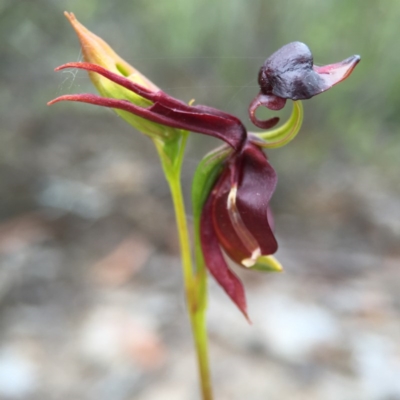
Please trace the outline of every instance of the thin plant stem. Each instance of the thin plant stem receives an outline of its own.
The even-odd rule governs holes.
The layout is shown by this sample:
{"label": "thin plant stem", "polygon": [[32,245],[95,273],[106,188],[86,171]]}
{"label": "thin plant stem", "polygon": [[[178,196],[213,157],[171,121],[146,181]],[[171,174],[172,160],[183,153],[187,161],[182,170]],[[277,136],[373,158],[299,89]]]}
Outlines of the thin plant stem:
{"label": "thin plant stem", "polygon": [[191,314],[191,324],[195,342],[196,348],[197,358],[199,371],[200,375],[202,394],[204,400],[212,400],[212,388],[210,374],[208,354],[208,341],[206,328],[205,309],[203,310],[199,310],[193,314]]}
{"label": "thin plant stem", "polygon": [[206,283],[206,274],[203,268],[199,269],[194,273],[192,262],[191,246],[180,179],[183,156],[187,135],[183,135],[182,141],[179,154],[173,165],[169,163],[169,159],[165,157],[161,147],[156,146],[160,155],[163,167],[170,189],[174,207],[180,246],[184,282],[187,305],[195,346],[201,386],[202,400],[213,400],[208,354],[208,344],[206,326],[206,290],[204,290]]}

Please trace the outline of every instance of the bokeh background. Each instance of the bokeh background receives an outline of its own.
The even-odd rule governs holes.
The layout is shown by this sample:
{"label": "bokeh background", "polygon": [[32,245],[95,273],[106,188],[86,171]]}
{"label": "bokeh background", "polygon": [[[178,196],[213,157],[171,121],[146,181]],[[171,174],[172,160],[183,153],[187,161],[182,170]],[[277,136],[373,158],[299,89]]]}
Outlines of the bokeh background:
{"label": "bokeh background", "polygon": [[[312,48],[317,65],[335,62],[357,53],[363,59],[348,81],[305,103],[305,123],[297,139],[286,147],[268,152],[280,179],[273,202],[280,249],[277,255],[286,268],[284,274],[264,275],[240,271],[247,289],[252,326],[247,324],[219,287],[210,279],[209,324],[211,359],[216,400],[302,400],[400,400],[400,136],[400,63],[399,40],[400,1],[396,0],[308,0],[298,1],[278,0],[119,0],[113,1],[85,0],[0,0],[0,399],[59,400],[179,400],[198,399],[198,385],[189,325],[186,317],[174,217],[167,187],[152,143],[108,110],[87,105],[61,104],[48,108],[45,103],[60,94],[94,91],[85,72],[53,73],[54,66],[82,59],[76,36],[61,12],[72,10],[83,24],[107,41],[123,57],[170,94],[185,101],[195,100],[240,116],[250,129],[246,108],[258,90],[255,78],[265,58],[284,44],[298,39]],[[191,135],[183,177],[189,214],[190,181],[199,158],[218,143],[213,139]]]}

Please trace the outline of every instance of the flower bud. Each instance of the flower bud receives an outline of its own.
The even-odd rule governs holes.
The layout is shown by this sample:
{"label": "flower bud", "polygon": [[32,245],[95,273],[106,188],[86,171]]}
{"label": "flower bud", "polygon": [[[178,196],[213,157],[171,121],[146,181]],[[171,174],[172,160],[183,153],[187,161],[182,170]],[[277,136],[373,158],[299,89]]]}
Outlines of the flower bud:
{"label": "flower bud", "polygon": [[[112,49],[106,42],[90,31],[78,21],[73,13],[64,12],[65,15],[73,27],[79,39],[81,46],[84,59],[87,63],[98,65],[114,73],[124,77],[150,91],[158,92],[159,88],[132,66],[115,53]],[[126,100],[140,107],[148,107],[153,104],[150,100],[146,99],[135,93],[111,81],[98,73],[88,71],[90,79],[102,97],[106,98]],[[126,111],[115,109],[116,113],[137,129],[150,136],[166,139],[175,138],[179,134],[177,130],[136,116]]]}

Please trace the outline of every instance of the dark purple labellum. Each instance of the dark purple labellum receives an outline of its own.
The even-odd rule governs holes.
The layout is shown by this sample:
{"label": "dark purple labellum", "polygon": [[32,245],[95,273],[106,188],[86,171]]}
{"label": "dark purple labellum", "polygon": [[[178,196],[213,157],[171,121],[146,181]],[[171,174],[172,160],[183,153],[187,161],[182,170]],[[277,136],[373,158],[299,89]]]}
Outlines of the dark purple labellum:
{"label": "dark purple labellum", "polygon": [[325,85],[320,76],[313,70],[313,57],[311,52],[307,46],[300,42],[294,42],[284,46],[274,53],[268,58],[260,69],[258,81],[260,85],[262,93],[268,95],[273,94],[282,98],[289,98],[294,100],[310,98],[321,91],[321,87]]}
{"label": "dark purple labellum", "polygon": [[309,48],[304,43],[298,42],[293,42],[284,46],[270,56],[261,68],[259,74],[259,82],[262,94],[270,95],[271,94],[282,98],[295,100],[308,99],[328,89],[348,76],[361,58],[358,56],[353,56],[339,63],[323,67],[314,67],[312,54]]}
{"label": "dark purple labellum", "polygon": [[258,81],[261,91],[252,102],[249,109],[250,120],[257,126],[262,129],[270,127],[272,120],[261,121],[256,118],[255,113],[258,107],[262,105],[272,110],[278,110],[283,108],[287,99],[296,100],[308,99],[329,89],[349,76],[360,60],[360,56],[355,55],[335,64],[328,65],[320,67],[314,66],[312,54],[310,50],[304,43],[298,42],[293,42],[284,46],[271,55],[264,63],[259,72]]}

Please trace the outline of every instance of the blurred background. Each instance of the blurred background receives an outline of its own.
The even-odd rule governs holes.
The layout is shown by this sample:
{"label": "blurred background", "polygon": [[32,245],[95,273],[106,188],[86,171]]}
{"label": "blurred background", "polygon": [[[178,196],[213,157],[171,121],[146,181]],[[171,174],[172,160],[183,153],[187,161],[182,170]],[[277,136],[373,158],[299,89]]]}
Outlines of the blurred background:
{"label": "blurred background", "polygon": [[[268,275],[238,271],[245,282],[253,326],[249,326],[218,286],[210,279],[209,324],[211,360],[216,400],[283,400],[400,400],[400,136],[400,68],[399,35],[400,5],[399,1],[343,0],[305,1],[242,0],[119,0],[112,2],[93,0],[0,0],[0,399],[59,400],[179,400],[198,399],[198,384],[190,331],[186,317],[175,224],[170,197],[152,143],[108,110],[81,104],[58,104],[48,109],[46,101],[65,93],[95,92],[86,74],[78,71],[53,72],[54,66],[81,59],[78,41],[62,11],[72,11],[84,25],[107,41],[119,54],[174,97],[212,106],[239,116],[251,130],[246,109],[258,90],[256,76],[265,58],[287,42],[298,40],[308,44],[318,65],[340,61],[355,53],[363,59],[348,81],[305,103],[305,122],[297,139],[286,147],[268,152],[280,179],[273,201],[280,258],[285,268],[284,274]],[[189,215],[190,211],[190,181],[198,160],[219,142],[213,139],[191,135],[183,177]],[[291,112],[289,107],[280,113],[283,118]]]}

